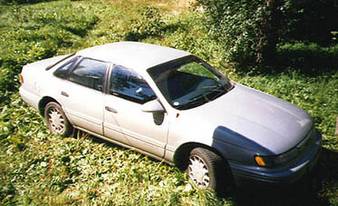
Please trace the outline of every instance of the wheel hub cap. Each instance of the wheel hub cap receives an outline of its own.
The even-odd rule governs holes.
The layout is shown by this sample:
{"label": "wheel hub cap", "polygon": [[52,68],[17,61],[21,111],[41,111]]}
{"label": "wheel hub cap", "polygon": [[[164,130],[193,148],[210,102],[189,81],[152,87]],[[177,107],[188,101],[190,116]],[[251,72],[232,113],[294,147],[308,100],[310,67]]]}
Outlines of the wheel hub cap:
{"label": "wheel hub cap", "polygon": [[48,120],[51,128],[53,132],[60,134],[62,134],[64,132],[65,126],[65,122],[63,117],[61,113],[61,112],[54,108],[51,108],[48,113]]}
{"label": "wheel hub cap", "polygon": [[190,162],[188,167],[189,175],[189,176],[199,187],[204,188],[208,187],[209,183],[209,177],[207,165],[205,163],[200,157],[196,156],[192,156],[189,160]]}

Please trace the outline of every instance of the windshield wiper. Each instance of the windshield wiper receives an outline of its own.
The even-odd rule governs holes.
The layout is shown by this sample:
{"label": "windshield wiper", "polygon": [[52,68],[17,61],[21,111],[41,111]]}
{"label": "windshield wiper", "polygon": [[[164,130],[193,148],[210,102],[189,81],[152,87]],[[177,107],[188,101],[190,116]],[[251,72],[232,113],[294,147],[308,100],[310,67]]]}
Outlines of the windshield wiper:
{"label": "windshield wiper", "polygon": [[210,89],[212,91],[224,91],[225,87],[224,85],[218,84],[216,85],[204,86],[201,88],[206,89]]}
{"label": "windshield wiper", "polygon": [[187,109],[197,106],[204,104],[204,103],[209,101],[209,99],[203,94],[204,95],[199,95],[191,99],[190,100],[190,101],[184,104],[180,105],[179,105],[175,108],[182,109]]}
{"label": "windshield wiper", "polygon": [[208,88],[209,91],[205,93],[199,95],[191,99],[187,102],[181,105],[176,106],[176,108],[181,109],[188,109],[194,107],[199,106],[205,103],[209,102],[226,93],[227,91],[225,87],[225,85],[217,84],[218,85],[213,85],[202,87],[203,88]]}

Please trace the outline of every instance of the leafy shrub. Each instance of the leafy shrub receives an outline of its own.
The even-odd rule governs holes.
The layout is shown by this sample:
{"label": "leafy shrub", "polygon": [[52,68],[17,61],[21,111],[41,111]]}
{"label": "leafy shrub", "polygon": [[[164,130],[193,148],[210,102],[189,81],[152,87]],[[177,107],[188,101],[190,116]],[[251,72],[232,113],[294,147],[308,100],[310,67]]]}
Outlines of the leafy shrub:
{"label": "leafy shrub", "polygon": [[309,0],[303,1],[287,0],[283,0],[280,9],[283,13],[283,17],[284,21],[282,30],[281,31],[281,36],[283,40],[290,41],[307,41],[314,42],[321,45],[331,45],[335,42],[333,38],[332,31],[338,31],[337,17],[338,11],[338,6],[337,1],[333,0]]}
{"label": "leafy shrub", "polygon": [[272,17],[274,17],[275,4],[267,5],[264,0],[253,1],[249,0],[244,0],[240,1],[234,0],[229,0],[225,1],[219,0],[199,0],[206,10],[207,15],[210,17],[210,23],[212,32],[219,40],[221,44],[223,44],[229,60],[234,62],[241,66],[250,66],[263,63],[264,60],[269,59],[267,56],[271,56],[274,51],[274,47],[276,42],[276,37],[273,32]]}
{"label": "leafy shrub", "polygon": [[277,53],[277,65],[282,68],[288,67],[295,68],[304,72],[309,73],[336,71],[338,70],[338,45],[330,47],[322,47],[315,43],[305,43],[299,42],[297,43],[285,43],[278,46]]}
{"label": "leafy shrub", "polygon": [[132,21],[130,28],[130,31],[125,34],[125,39],[131,41],[136,41],[152,36],[158,36],[162,34],[162,31],[166,25],[161,17],[159,9],[155,7],[148,6],[146,7],[145,7],[140,10],[141,16],[137,19]]}
{"label": "leafy shrub", "polygon": [[[292,0],[257,0],[259,1],[243,0],[239,1],[235,0],[198,0],[199,3],[204,6],[207,16],[209,16],[212,34],[217,37],[220,43],[224,45],[226,54],[229,61],[235,62],[242,70],[246,71],[251,66],[262,65],[275,66],[276,44],[288,41],[295,41],[314,42],[321,45],[334,45],[334,38],[331,33],[338,30],[337,18],[338,8],[334,1],[330,0],[317,1],[317,0],[296,1]],[[322,60],[316,60],[315,61],[322,62]],[[321,51],[316,52],[321,54]]]}
{"label": "leafy shrub", "polygon": [[225,64],[224,58],[224,46],[208,36],[208,28],[205,24],[206,19],[204,15],[200,13],[194,12],[188,12],[180,14],[180,16],[169,19],[166,23],[168,28],[172,28],[166,30],[162,38],[155,38],[147,39],[150,43],[159,44],[183,50],[188,51],[193,54],[196,55],[220,69],[226,70],[227,74],[229,74],[233,71],[231,66]]}

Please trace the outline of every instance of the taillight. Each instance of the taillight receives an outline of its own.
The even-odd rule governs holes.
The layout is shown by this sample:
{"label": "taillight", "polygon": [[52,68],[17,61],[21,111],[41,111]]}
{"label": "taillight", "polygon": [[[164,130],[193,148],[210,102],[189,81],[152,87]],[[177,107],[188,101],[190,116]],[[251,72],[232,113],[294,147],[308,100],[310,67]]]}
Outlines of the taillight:
{"label": "taillight", "polygon": [[24,79],[22,75],[23,74],[19,74],[19,80],[20,84],[23,84],[24,83]]}

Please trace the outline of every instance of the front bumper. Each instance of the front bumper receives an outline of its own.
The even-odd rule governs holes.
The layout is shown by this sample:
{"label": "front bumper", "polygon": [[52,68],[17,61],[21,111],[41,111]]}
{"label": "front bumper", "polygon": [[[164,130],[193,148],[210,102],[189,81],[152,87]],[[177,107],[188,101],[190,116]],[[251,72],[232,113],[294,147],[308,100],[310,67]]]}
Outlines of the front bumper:
{"label": "front bumper", "polygon": [[258,183],[281,184],[290,184],[295,182],[311,172],[314,166],[316,165],[320,155],[321,147],[321,136],[318,132],[315,137],[315,143],[309,146],[306,150],[296,161],[289,165],[277,168],[263,168],[256,166],[247,166],[229,161],[229,165],[231,169],[236,185],[241,185],[249,183]]}

